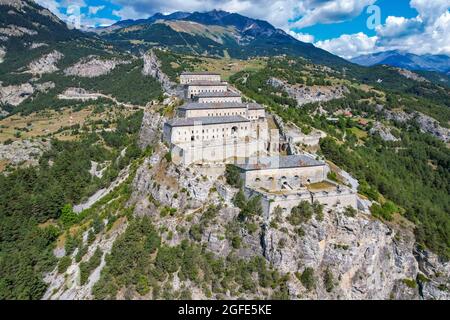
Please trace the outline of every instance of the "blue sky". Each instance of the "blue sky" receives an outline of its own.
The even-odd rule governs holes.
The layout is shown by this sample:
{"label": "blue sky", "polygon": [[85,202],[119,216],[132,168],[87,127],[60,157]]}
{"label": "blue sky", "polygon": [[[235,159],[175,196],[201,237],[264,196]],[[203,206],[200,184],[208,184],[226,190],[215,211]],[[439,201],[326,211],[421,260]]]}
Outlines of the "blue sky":
{"label": "blue sky", "polygon": [[344,57],[349,58],[363,54],[389,50],[400,50],[418,54],[450,54],[450,0],[35,0],[40,4],[48,8],[63,19],[68,20],[75,15],[80,16],[83,26],[101,26],[108,25],[120,20],[146,18],[157,12],[168,13],[176,11],[205,11],[215,9],[237,12],[250,17],[266,20],[302,41],[313,43],[317,46]]}

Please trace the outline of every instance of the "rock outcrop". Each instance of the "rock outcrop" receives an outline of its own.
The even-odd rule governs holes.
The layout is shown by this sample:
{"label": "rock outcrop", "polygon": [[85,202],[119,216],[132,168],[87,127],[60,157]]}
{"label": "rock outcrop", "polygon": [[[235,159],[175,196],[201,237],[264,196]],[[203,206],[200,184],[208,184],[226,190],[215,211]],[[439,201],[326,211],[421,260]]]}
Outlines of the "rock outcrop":
{"label": "rock outcrop", "polygon": [[0,30],[0,35],[4,35],[8,37],[21,37],[25,35],[36,35],[39,33],[37,32],[24,27],[13,25],[9,25],[6,27],[1,27]]}
{"label": "rock outcrop", "polygon": [[396,68],[397,71],[403,76],[408,79],[414,80],[420,82],[429,82],[428,80],[423,77],[422,77],[419,75],[418,74],[406,69]]}
{"label": "rock outcrop", "polygon": [[139,139],[139,146],[143,149],[158,142],[162,140],[162,136],[161,134],[162,130],[162,126],[165,120],[164,117],[160,116],[159,114],[149,110],[146,110],[144,113]]}
{"label": "rock outcrop", "polygon": [[442,127],[437,120],[429,116],[423,114],[419,112],[407,113],[403,111],[398,111],[384,110],[383,106],[378,106],[378,111],[383,111],[387,119],[403,123],[413,120],[419,125],[422,131],[428,133],[445,142],[450,142],[450,129]]}
{"label": "rock outcrop", "polygon": [[309,103],[320,102],[324,102],[336,99],[343,98],[349,91],[347,87],[343,86],[315,86],[295,85],[291,85],[282,80],[275,78],[270,78],[267,83],[272,86],[283,90],[292,98],[296,100],[299,106]]}
{"label": "rock outcrop", "polygon": [[65,56],[58,51],[55,50],[51,52],[34,61],[29,64],[27,72],[35,75],[39,75],[51,73],[58,71],[57,63]]}
{"label": "rock outcrop", "polygon": [[32,85],[28,83],[17,85],[12,85],[3,87],[0,82],[0,104],[8,104],[13,106],[17,106],[30,97],[34,93],[34,89]]}
{"label": "rock outcrop", "polygon": [[158,80],[161,84],[164,90],[169,93],[173,93],[173,88],[177,85],[171,81],[167,75],[162,72],[160,63],[157,58],[153,51],[151,51],[143,55],[144,67],[142,71],[143,75],[151,76]]}
{"label": "rock outcrop", "polygon": [[0,46],[0,62],[1,64],[4,60],[5,55],[6,57],[6,49],[4,47]]}
{"label": "rock outcrop", "polygon": [[70,76],[76,76],[81,77],[92,78],[108,74],[113,70],[119,65],[128,64],[132,62],[123,60],[115,59],[102,59],[96,56],[89,56],[82,59],[74,65],[64,70],[65,75]]}
{"label": "rock outcrop", "polygon": [[13,166],[25,165],[28,166],[34,166],[38,164],[40,158],[45,151],[49,150],[50,146],[50,142],[43,142],[38,140],[34,141],[26,140],[21,140],[19,141],[15,141],[10,144],[0,144],[0,161],[5,161],[9,164]]}
{"label": "rock outcrop", "polygon": [[397,138],[392,134],[390,129],[379,122],[377,122],[370,131],[371,132],[369,133],[373,135],[378,134],[384,141],[395,142],[400,140]]}
{"label": "rock outcrop", "polygon": [[[307,267],[314,269],[315,285],[315,290],[307,291],[295,277],[291,278],[290,287],[291,298],[322,299],[389,299],[393,297],[400,299],[419,299],[418,290],[412,290],[404,284],[404,279],[415,279],[418,272],[418,265],[412,253],[414,244],[414,237],[410,235],[403,237],[379,221],[374,220],[362,215],[350,217],[338,212],[325,213],[324,221],[320,222],[315,219],[302,226],[304,235],[300,236],[295,232],[295,228],[285,221],[276,229],[268,227],[264,232],[262,239],[264,250],[264,256],[278,269],[282,271],[301,274]],[[324,278],[325,272],[329,272],[333,276],[334,289],[329,292],[325,289]]]}
{"label": "rock outcrop", "polygon": [[419,268],[423,276],[418,279],[421,297],[426,300],[450,300],[450,261],[444,261],[434,254],[426,250],[422,250],[417,248],[414,253],[419,264]]}

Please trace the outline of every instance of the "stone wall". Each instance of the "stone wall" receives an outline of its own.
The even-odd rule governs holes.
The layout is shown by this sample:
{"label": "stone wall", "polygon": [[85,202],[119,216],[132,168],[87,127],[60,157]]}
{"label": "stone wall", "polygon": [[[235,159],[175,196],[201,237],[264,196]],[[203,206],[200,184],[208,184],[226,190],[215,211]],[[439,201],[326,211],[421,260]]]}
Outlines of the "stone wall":
{"label": "stone wall", "polygon": [[196,144],[186,144],[174,145],[172,149],[172,161],[176,164],[187,166],[194,164],[220,164],[241,162],[241,163],[245,162],[245,158],[253,156],[259,153],[265,155],[267,147],[267,142],[255,140],[246,141],[245,139],[237,139],[237,140],[224,143],[218,143],[214,142],[209,144],[204,143]]}
{"label": "stone wall", "polygon": [[264,188],[270,190],[282,190],[282,188],[298,189],[302,186],[307,184],[320,182],[326,179],[327,171],[326,165],[321,166],[289,168],[277,168],[265,170],[257,170],[247,171],[242,174],[246,187],[255,188]]}
{"label": "stone wall", "polygon": [[221,76],[217,74],[181,74],[180,77],[180,84],[185,85],[193,82],[204,81],[220,82],[221,80]]}
{"label": "stone wall", "polygon": [[216,83],[218,84],[204,85],[188,85],[187,89],[186,90],[186,98],[192,98],[202,93],[208,93],[227,92],[228,90],[228,85],[225,83]]}
{"label": "stone wall", "polygon": [[235,97],[199,97],[197,98],[199,103],[242,103],[242,98],[237,96]]}

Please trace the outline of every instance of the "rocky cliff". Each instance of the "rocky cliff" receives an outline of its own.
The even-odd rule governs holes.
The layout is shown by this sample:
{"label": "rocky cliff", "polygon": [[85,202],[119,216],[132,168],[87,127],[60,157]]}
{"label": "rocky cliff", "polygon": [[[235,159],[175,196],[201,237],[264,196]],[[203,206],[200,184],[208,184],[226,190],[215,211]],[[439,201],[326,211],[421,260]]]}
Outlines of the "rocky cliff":
{"label": "rocky cliff", "polygon": [[[141,140],[142,147],[152,144],[155,152],[140,164],[130,185],[132,193],[126,207],[133,209],[134,216],[147,216],[161,233],[163,245],[178,246],[184,240],[197,242],[217,257],[248,260],[258,257],[264,259],[280,274],[286,277],[287,294],[290,299],[449,299],[450,265],[429,252],[415,248],[414,225],[398,215],[393,222],[385,223],[366,214],[334,210],[323,212],[323,216],[316,213],[313,217],[299,224],[289,219],[290,213],[276,213],[266,221],[260,216],[250,216],[244,224],[240,215],[240,209],[234,206],[231,200],[237,191],[226,184],[223,178],[224,167],[199,167],[183,168],[168,161],[168,148],[159,141],[162,118],[158,114],[148,111],[144,118],[141,136],[150,136],[149,140]],[[55,270],[46,277],[50,285],[45,299],[93,299],[91,290],[99,278],[100,271],[107,265],[104,254],[110,252],[115,239],[128,228],[125,220],[120,220],[112,232],[101,232],[89,247],[88,253],[82,260],[87,261],[98,247],[104,252],[100,264],[82,286],[79,281],[79,263],[72,262],[63,276]],[[164,286],[170,288],[188,287],[194,299],[214,299],[219,297],[210,293],[202,287],[186,279],[182,280],[176,271]],[[220,297],[231,299],[241,298],[252,299],[271,297],[272,290],[257,285],[252,293],[240,294],[225,290]],[[118,294],[118,298],[144,298],[132,290],[127,290],[125,297],[122,289]],[[212,218],[205,217],[205,211],[211,204],[219,208]],[[60,255],[65,252],[55,252]]]}

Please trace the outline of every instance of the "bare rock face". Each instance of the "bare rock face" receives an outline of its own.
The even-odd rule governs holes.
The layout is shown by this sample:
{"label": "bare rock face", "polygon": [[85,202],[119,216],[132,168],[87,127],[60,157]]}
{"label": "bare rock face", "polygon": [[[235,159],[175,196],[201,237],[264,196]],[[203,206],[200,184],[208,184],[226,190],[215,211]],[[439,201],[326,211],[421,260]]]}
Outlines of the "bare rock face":
{"label": "bare rock face", "polygon": [[428,300],[450,300],[450,262],[443,260],[433,253],[426,250],[416,249],[414,253],[419,264],[420,270],[424,277],[419,278],[420,291],[423,299]]}
{"label": "bare rock face", "polygon": [[50,53],[45,55],[39,59],[32,62],[28,65],[28,69],[27,72],[35,75],[39,75],[51,73],[55,72],[59,70],[56,65],[64,56],[63,54],[58,51],[55,50]]}
{"label": "bare rock face", "polygon": [[21,9],[25,7],[29,7],[29,5],[25,2],[27,1],[17,0],[0,0],[0,5],[4,5],[13,7],[17,9]]}
{"label": "bare rock face", "polygon": [[299,106],[309,103],[320,102],[324,102],[336,99],[343,98],[349,91],[347,87],[343,86],[314,86],[310,87],[302,85],[291,85],[282,80],[275,78],[271,78],[268,80],[268,84],[276,88],[283,89],[291,98],[296,99]]}
{"label": "bare rock face", "polygon": [[171,89],[177,85],[171,82],[167,75],[162,72],[161,68],[160,63],[157,58],[153,51],[151,51],[143,55],[144,65],[142,72],[143,75],[147,76],[151,76],[158,80],[161,84],[166,92],[170,93],[174,91]]}
{"label": "bare rock face", "polygon": [[140,132],[139,141],[139,146],[143,149],[160,141],[161,139],[162,126],[165,120],[162,116],[157,113],[151,112],[153,111],[146,110],[144,114]]}
{"label": "bare rock face", "polygon": [[19,105],[28,98],[34,93],[34,89],[32,85],[28,83],[18,85],[14,85],[3,87],[0,82],[0,103],[4,104],[8,104],[13,106],[17,106]]}
{"label": "bare rock face", "polygon": [[55,83],[50,81],[48,82],[40,83],[36,83],[35,85],[35,89],[40,92],[47,92],[51,89],[55,88]]}
{"label": "bare rock face", "polygon": [[370,134],[375,135],[375,134],[379,134],[381,138],[385,141],[395,142],[400,140],[397,138],[392,134],[390,129],[382,124],[382,123],[377,122],[374,126],[370,131]]}
{"label": "bare rock face", "polygon": [[395,69],[403,76],[408,79],[414,80],[420,82],[429,82],[428,80],[413,72],[409,70],[399,68]]}
{"label": "bare rock face", "polygon": [[[411,113],[409,114],[405,112],[401,111],[396,111],[384,110],[384,113],[387,119],[397,121],[403,123],[408,121],[413,120],[418,123],[422,131],[433,135],[437,138],[447,143],[450,141],[450,129],[442,127],[437,120],[431,117],[418,112]],[[381,105],[377,108],[381,111],[384,109]]]}
{"label": "bare rock face", "polygon": [[0,144],[0,161],[6,161],[10,164],[14,166],[22,165],[24,164],[30,166],[37,165],[42,154],[50,148],[50,143],[46,142],[25,140],[17,141],[7,145]]}
{"label": "bare rock face", "polygon": [[21,37],[24,35],[36,35],[39,33],[37,32],[24,27],[13,25],[7,25],[9,26],[0,28],[0,35],[3,35],[9,37]]}
{"label": "bare rock face", "polygon": [[[291,279],[290,292],[293,298],[328,299],[388,299],[394,296],[401,299],[419,299],[418,290],[409,290],[402,280],[407,279],[415,279],[418,272],[418,265],[412,253],[414,242],[413,237],[396,239],[396,234],[388,227],[382,223],[368,218],[362,215],[355,217],[348,217],[340,213],[326,213],[323,223],[314,219],[310,222],[302,226],[304,233],[303,237],[295,233],[295,228],[285,221],[278,229],[268,228],[264,232],[262,240],[264,249],[264,256],[278,269],[284,272],[301,273],[308,267],[314,269],[315,283],[315,290],[307,291],[296,279]],[[333,276],[334,289],[328,293],[324,286],[324,275],[327,269]]]}
{"label": "bare rock face", "polygon": [[[106,254],[109,254],[115,241],[126,229],[127,225],[126,223],[122,223],[110,233],[108,235],[102,234],[89,246],[87,253],[79,263],[76,263],[74,258],[77,252],[76,250],[72,255],[72,263],[64,274],[59,274],[57,267],[45,276],[44,280],[48,285],[47,290],[43,297],[43,300],[83,300],[92,299],[92,289],[95,284],[100,278],[100,274],[106,263],[105,258]],[[81,285],[80,280],[80,263],[87,261],[91,258],[97,249],[100,249],[103,254],[102,256],[100,265],[92,272],[85,284]]]}
{"label": "bare rock face", "polygon": [[5,55],[6,57],[6,49],[4,47],[0,46],[0,62],[1,64],[4,60]]}
{"label": "bare rock face", "polygon": [[36,49],[42,47],[47,47],[48,45],[48,44],[40,42],[33,42],[29,47],[31,50]]}
{"label": "bare rock face", "polygon": [[89,56],[82,59],[74,65],[64,70],[65,75],[70,76],[76,76],[81,77],[92,78],[108,74],[113,70],[119,65],[132,63],[129,61],[115,59],[105,60],[95,56]]}
{"label": "bare rock face", "polygon": [[168,207],[183,210],[195,209],[203,206],[208,199],[210,191],[214,184],[199,172],[192,168],[187,169],[178,167],[171,163],[168,163],[164,156],[169,151],[161,147],[162,149],[146,160],[144,164],[137,171],[133,186],[134,191],[133,196],[133,202],[137,202],[141,199],[146,198],[150,198],[154,205],[159,208]]}

